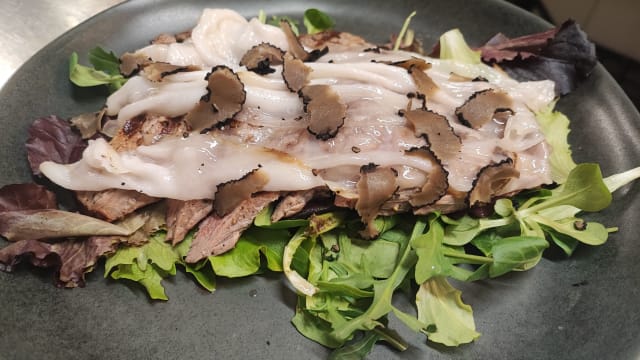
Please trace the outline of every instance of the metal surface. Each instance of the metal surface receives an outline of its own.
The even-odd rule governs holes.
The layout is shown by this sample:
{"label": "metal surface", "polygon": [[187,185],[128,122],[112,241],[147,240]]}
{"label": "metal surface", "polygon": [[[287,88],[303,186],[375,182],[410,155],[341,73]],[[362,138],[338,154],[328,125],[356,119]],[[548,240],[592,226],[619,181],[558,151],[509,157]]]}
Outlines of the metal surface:
{"label": "metal surface", "polygon": [[0,46],[0,86],[1,88],[20,66],[40,49],[60,35],[94,15],[110,7],[123,2],[123,0],[94,0],[72,1],[48,0],[1,0],[0,5],[0,37],[2,46]]}

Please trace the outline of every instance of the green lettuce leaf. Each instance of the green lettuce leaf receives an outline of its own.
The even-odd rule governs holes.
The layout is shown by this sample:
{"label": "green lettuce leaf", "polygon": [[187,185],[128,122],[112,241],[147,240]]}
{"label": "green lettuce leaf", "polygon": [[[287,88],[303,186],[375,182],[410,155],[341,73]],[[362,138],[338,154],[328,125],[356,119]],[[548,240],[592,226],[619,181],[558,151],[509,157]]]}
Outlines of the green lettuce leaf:
{"label": "green lettuce leaf", "polygon": [[94,68],[78,64],[78,57],[77,53],[73,52],[70,57],[69,62],[69,78],[71,82],[80,87],[91,87],[101,85],[107,85],[111,93],[116,91],[126,83],[127,79],[122,76],[118,71],[114,71],[114,66],[112,56],[116,56],[112,53],[108,53],[102,49],[97,48],[90,51],[90,59],[94,66]]}
{"label": "green lettuce leaf", "polygon": [[428,337],[428,340],[450,346],[455,346],[471,342],[480,336],[476,329],[472,310],[470,306],[462,302],[460,291],[452,287],[444,277],[434,277],[422,284],[419,289],[416,296],[416,303],[418,311],[418,320],[425,324],[434,324]]}
{"label": "green lettuce leaf", "polygon": [[333,20],[325,13],[319,10],[314,8],[310,8],[305,11],[304,14],[303,22],[306,28],[307,34],[313,34],[324,31],[330,30],[335,24]]}
{"label": "green lettuce leaf", "polygon": [[111,51],[106,51],[100,47],[96,47],[91,49],[88,54],[89,62],[93,65],[95,70],[102,71],[110,75],[120,75],[120,61],[117,55]]}
{"label": "green lettuce leaf", "polygon": [[551,146],[551,153],[549,159],[549,163],[551,167],[551,177],[554,182],[561,184],[565,182],[570,172],[576,165],[572,158],[572,152],[568,143],[569,127],[569,120],[565,115],[558,111],[554,111],[555,101],[546,108],[535,114],[536,118],[545,137],[546,142]]}
{"label": "green lettuce leaf", "polygon": [[440,48],[440,59],[446,59],[468,64],[481,64],[481,52],[473,50],[467,45],[463,35],[459,29],[453,29],[441,35],[439,44]]}
{"label": "green lettuce leaf", "polygon": [[125,279],[137,282],[144,286],[150,298],[157,300],[169,300],[161,283],[163,278],[170,275],[153,265],[147,266],[143,269],[138,266],[136,262],[131,264],[121,264],[109,275],[114,279]]}
{"label": "green lettuce leaf", "polygon": [[183,266],[187,272],[193,274],[196,281],[209,291],[213,291],[215,287],[215,279],[212,271],[208,270],[203,264],[196,265],[186,264],[184,258],[192,240],[194,234],[189,234],[182,243],[175,247],[164,241],[166,232],[158,232],[149,237],[149,241],[144,245],[137,247],[125,247],[118,249],[115,253],[108,257],[105,263],[105,277],[110,276],[114,279],[127,279],[141,283],[146,289],[152,299],[168,300],[161,283],[162,279],[176,274],[176,264]]}
{"label": "green lettuce leaf", "polygon": [[283,271],[282,264],[284,249],[290,238],[289,232],[285,230],[276,230],[251,228],[242,235],[233,249],[223,254],[209,257],[210,261],[215,273],[220,276],[231,277],[242,277],[262,272],[263,267],[262,260],[262,256],[266,261],[266,268],[272,271]]}

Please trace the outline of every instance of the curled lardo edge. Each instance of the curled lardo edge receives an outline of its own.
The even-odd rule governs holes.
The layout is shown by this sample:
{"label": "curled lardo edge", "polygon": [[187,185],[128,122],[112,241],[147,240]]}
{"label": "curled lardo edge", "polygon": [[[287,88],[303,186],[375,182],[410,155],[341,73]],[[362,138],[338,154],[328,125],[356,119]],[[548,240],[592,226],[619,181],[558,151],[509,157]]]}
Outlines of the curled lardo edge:
{"label": "curled lardo edge", "polygon": [[237,74],[230,68],[224,65],[220,65],[212,68],[205,78],[208,82],[207,87],[207,93],[200,100],[196,107],[186,115],[186,119],[190,124],[194,131],[201,131],[225,123],[230,120],[241,111],[246,99],[246,92],[243,84]]}
{"label": "curled lardo edge", "polygon": [[503,92],[492,89],[487,89],[475,93],[465,101],[465,103],[456,109],[455,113],[461,123],[476,130],[491,121],[495,115],[504,112],[514,113],[511,109],[513,105],[513,101],[509,95]]}
{"label": "curled lardo edge", "polygon": [[262,190],[269,180],[269,176],[263,171],[257,168],[242,176],[240,179],[234,180],[218,185],[214,200],[214,210],[218,216],[222,217],[226,215],[235,208],[243,201],[251,197],[251,195]]}
{"label": "curled lardo edge", "polygon": [[248,70],[260,75],[266,75],[275,72],[275,69],[270,66],[273,65],[281,65],[283,62],[284,51],[281,49],[271,44],[264,42],[254,46],[246,52],[240,61],[240,66],[245,66]]}

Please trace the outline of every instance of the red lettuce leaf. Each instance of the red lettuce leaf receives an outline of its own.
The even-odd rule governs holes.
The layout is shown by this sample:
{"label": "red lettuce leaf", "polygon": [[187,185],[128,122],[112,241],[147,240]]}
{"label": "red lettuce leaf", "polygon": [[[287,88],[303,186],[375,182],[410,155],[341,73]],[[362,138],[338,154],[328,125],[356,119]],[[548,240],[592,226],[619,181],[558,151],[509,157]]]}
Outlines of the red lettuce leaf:
{"label": "red lettuce leaf", "polygon": [[11,211],[31,210],[52,209],[57,209],[57,204],[56,197],[54,193],[48,190],[43,186],[33,183],[25,183],[23,184],[14,184],[3,186],[0,190],[0,212]]}
{"label": "red lettuce leaf", "polygon": [[59,238],[100,235],[112,235],[127,236],[136,231],[138,229],[131,229],[88,216],[76,213],[53,209],[45,209],[41,210],[32,210],[10,211],[0,212],[0,234],[10,241],[16,241],[32,239]]}
{"label": "red lettuce leaf", "polygon": [[81,240],[66,240],[62,242],[52,244],[33,240],[24,240],[10,244],[0,250],[0,271],[11,272],[16,264],[25,260],[38,267],[49,268],[54,267],[56,271],[57,285],[63,287],[83,287],[85,283],[85,274],[91,270],[101,256],[115,252],[119,240],[109,237],[96,236]]}
{"label": "red lettuce leaf", "polygon": [[69,122],[53,115],[35,120],[29,129],[29,137],[26,142],[27,156],[33,175],[40,176],[39,166],[42,162],[51,161],[58,163],[65,164],[71,163],[79,160],[87,144],[82,138],[80,134],[73,130]]}
{"label": "red lettuce leaf", "polygon": [[483,62],[497,63],[511,76],[520,81],[532,81],[549,79],[554,81],[556,85],[555,90],[557,95],[564,95],[576,88],[578,84],[590,74],[597,63],[595,45],[589,41],[586,35],[574,21],[568,20],[558,27],[544,32],[511,39],[501,34],[495,36],[481,48]]}

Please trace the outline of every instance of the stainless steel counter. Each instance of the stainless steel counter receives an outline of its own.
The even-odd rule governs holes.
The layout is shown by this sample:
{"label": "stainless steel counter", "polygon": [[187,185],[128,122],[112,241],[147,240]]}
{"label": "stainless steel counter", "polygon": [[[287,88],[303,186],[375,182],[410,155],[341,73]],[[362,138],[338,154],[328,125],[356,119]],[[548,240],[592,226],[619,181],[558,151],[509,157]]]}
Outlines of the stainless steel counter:
{"label": "stainless steel counter", "polygon": [[55,38],[94,15],[110,7],[123,2],[123,0],[77,0],[73,1],[51,0],[1,0],[0,5],[0,71],[0,89],[20,66],[40,49]]}

